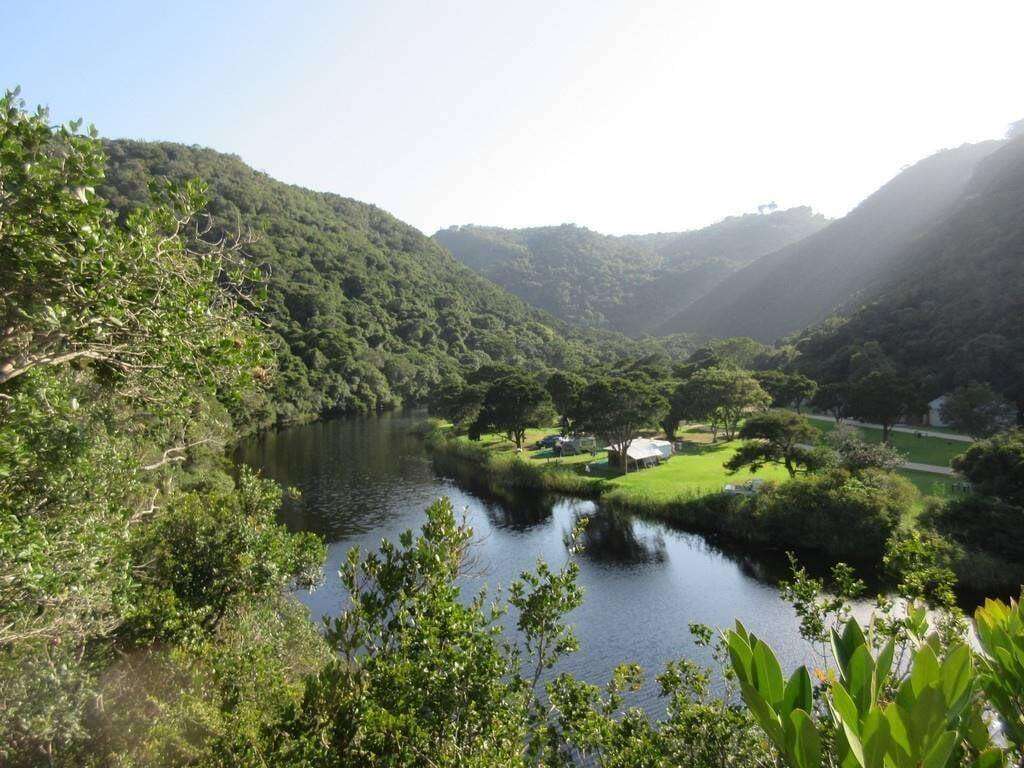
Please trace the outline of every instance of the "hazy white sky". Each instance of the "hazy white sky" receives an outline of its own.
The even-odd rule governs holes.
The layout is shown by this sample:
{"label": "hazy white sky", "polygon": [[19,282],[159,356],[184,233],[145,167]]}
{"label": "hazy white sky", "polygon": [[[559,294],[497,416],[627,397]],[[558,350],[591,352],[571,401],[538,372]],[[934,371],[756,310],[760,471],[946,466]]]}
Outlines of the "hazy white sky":
{"label": "hazy white sky", "polygon": [[808,204],[832,217],[843,214],[903,167],[941,148],[1002,135],[1008,123],[1024,116],[1023,0],[858,0],[814,0],[499,2],[301,2],[3,2],[4,45],[0,50],[0,86],[22,85],[26,100],[50,105],[57,120],[82,115],[106,135],[184,141],[231,152],[279,179],[372,202],[426,231],[461,223],[521,226],[575,222],[610,234],[695,228],[774,199],[781,207]]}

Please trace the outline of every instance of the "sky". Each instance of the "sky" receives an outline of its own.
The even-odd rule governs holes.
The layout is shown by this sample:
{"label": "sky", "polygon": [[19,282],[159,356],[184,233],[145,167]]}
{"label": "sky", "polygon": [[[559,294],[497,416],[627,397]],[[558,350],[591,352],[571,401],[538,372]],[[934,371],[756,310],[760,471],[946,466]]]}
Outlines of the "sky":
{"label": "sky", "polygon": [[281,180],[374,203],[426,232],[465,223],[518,227],[571,222],[613,235],[697,228],[774,200],[781,208],[806,204],[829,216],[841,216],[909,164],[943,148],[1001,136],[1024,112],[1021,0],[813,0],[728,0],[436,1],[370,1],[67,2],[0,0],[4,31],[0,55],[0,88],[20,85],[26,102],[47,105],[55,122],[82,116],[105,136],[179,141],[237,154],[248,164]]}

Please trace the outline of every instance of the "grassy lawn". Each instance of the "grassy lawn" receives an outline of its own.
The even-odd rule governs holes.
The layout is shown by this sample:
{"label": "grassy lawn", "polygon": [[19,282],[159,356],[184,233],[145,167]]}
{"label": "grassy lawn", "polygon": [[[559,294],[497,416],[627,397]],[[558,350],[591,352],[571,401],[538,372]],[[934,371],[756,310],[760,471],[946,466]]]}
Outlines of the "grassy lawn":
{"label": "grassy lawn", "polygon": [[954,488],[954,484],[958,482],[958,478],[913,470],[900,469],[896,472],[911,481],[923,495],[947,498],[958,493]]}
{"label": "grassy lawn", "polygon": [[[743,483],[755,477],[771,480],[785,480],[789,475],[782,466],[771,465],[752,475],[747,469],[730,476],[723,466],[739,446],[739,441],[711,443],[706,441],[711,437],[698,430],[681,433],[688,442],[687,450],[672,457],[657,467],[621,474],[617,465],[610,466],[604,451],[598,450],[595,456],[588,452],[575,456],[555,457],[549,449],[534,451],[528,448],[546,434],[556,434],[557,429],[528,430],[524,453],[531,461],[583,474],[586,465],[590,465],[589,476],[604,478],[612,486],[629,490],[652,500],[666,500],[682,496],[694,496],[717,492],[727,483]],[[515,447],[501,435],[482,435],[479,445],[494,451],[513,452]]]}
{"label": "grassy lawn", "polygon": [[771,464],[753,475],[745,469],[731,476],[722,466],[735,452],[740,442],[734,441],[729,443],[701,444],[690,444],[689,449],[674,456],[659,466],[623,475],[617,474],[609,480],[612,485],[642,494],[653,500],[668,500],[682,495],[695,496],[718,492],[725,483],[743,483],[754,477],[782,481],[788,479],[788,474],[783,467]]}
{"label": "grassy lawn", "polygon": [[[679,437],[687,441],[687,448],[657,467],[621,474],[617,465],[609,466],[605,452],[599,449],[594,456],[587,452],[574,456],[556,457],[550,449],[530,450],[541,437],[558,433],[556,428],[528,429],[523,456],[546,467],[605,479],[611,486],[657,501],[669,500],[681,496],[691,497],[720,491],[725,484],[745,482],[753,477],[781,481],[789,479],[785,469],[778,465],[770,465],[753,475],[745,470],[731,476],[722,466],[735,451],[740,441],[710,443],[711,436],[702,427],[680,428]],[[964,450],[969,445],[935,438],[918,438],[911,434],[893,433],[893,444],[912,461],[946,466],[951,458]],[[911,470],[898,470],[900,474],[910,480],[924,496],[948,497],[954,493],[953,484],[956,478]],[[515,446],[502,435],[485,434],[477,445],[499,453],[513,453]],[[880,442],[881,430],[862,427],[861,432],[867,441]],[[822,431],[827,432],[835,428],[834,423],[811,422]],[[588,464],[591,471],[584,472]]]}
{"label": "grassy lawn", "polygon": [[[933,437],[917,437],[911,433],[891,432],[891,444],[912,462],[944,466],[949,466],[950,460],[970,447],[969,443]],[[882,435],[881,429],[856,427],[866,442],[881,443]],[[812,420],[812,425],[823,432],[830,432],[835,429],[836,423]]]}

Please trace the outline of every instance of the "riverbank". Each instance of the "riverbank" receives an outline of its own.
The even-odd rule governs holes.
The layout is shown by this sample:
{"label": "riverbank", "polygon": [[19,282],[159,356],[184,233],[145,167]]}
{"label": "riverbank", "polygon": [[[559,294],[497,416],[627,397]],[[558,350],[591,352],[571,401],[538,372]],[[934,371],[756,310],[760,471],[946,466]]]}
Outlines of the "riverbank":
{"label": "riverbank", "polygon": [[[844,499],[845,492],[839,487],[804,488],[810,498],[787,492],[788,475],[782,467],[770,465],[752,476],[764,480],[766,492],[751,496],[724,492],[724,484],[743,483],[751,477],[747,472],[729,476],[722,466],[740,443],[714,442],[698,428],[687,429],[685,449],[656,468],[621,474],[601,453],[557,458],[549,451],[527,449],[520,453],[501,435],[485,435],[476,443],[435,422],[423,431],[437,470],[497,495],[528,491],[563,494],[597,500],[603,509],[658,521],[751,553],[794,551],[802,558],[827,564],[841,560],[856,566],[863,574],[873,576],[881,570],[885,541],[892,530],[916,530],[918,515],[928,506],[929,489],[938,498],[953,493],[946,477],[902,470],[868,489],[871,501]],[[980,553],[960,553],[955,564],[966,605],[977,593],[1006,594],[1017,587],[1019,569]],[[526,437],[527,447],[554,430],[530,430]],[[808,517],[797,510],[808,504],[816,512]]]}
{"label": "riverbank", "polygon": [[[606,460],[604,452],[559,458],[544,450],[525,450],[520,453],[501,435],[484,435],[474,442],[437,423],[423,433],[437,470],[497,494],[530,490],[595,499],[608,511],[637,515],[757,553],[793,551],[820,561],[842,560],[861,567],[866,574],[878,570],[885,538],[863,531],[864,539],[858,538],[857,519],[846,525],[831,525],[823,516],[814,530],[778,515],[776,508],[763,503],[767,496],[725,492],[725,484],[742,484],[755,477],[765,482],[762,488],[771,493],[790,478],[782,466],[770,465],[753,474],[744,472],[729,476],[722,465],[736,450],[740,442],[713,442],[697,428],[690,430],[684,450],[655,468],[623,474]],[[554,430],[530,430],[526,437],[528,447]],[[903,498],[916,492],[904,483]],[[890,520],[899,516],[895,508],[888,510]]]}

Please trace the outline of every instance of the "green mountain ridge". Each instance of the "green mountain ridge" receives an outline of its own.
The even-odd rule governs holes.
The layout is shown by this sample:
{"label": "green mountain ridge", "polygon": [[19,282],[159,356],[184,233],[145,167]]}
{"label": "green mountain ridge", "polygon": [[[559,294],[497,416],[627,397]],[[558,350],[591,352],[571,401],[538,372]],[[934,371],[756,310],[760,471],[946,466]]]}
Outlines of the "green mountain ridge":
{"label": "green mountain ridge", "polygon": [[149,181],[160,176],[178,182],[199,177],[209,184],[209,212],[217,226],[210,236],[229,235],[239,228],[257,233],[257,239],[245,250],[268,274],[268,302],[262,313],[276,342],[280,374],[276,377],[273,418],[284,424],[339,412],[368,411],[422,401],[438,383],[460,376],[460,370],[491,362],[514,364],[528,370],[549,366],[575,370],[637,351],[637,344],[619,335],[574,329],[531,307],[463,265],[430,238],[373,205],[282,183],[245,165],[240,158],[209,149],[172,143],[106,140],[107,178],[99,193],[122,213],[147,200]]}
{"label": "green mountain ridge", "polygon": [[796,340],[801,353],[799,367],[821,379],[840,380],[849,375],[857,353],[881,354],[915,374],[934,396],[971,380],[988,381],[1024,408],[1024,268],[1024,134],[1001,144],[981,160],[957,203],[943,220],[908,247],[901,260],[864,289],[872,300],[850,314],[804,331]]}
{"label": "green mountain ridge", "polygon": [[688,332],[704,336],[749,336],[768,343],[819,322],[834,312],[855,309],[896,265],[910,257],[915,242],[944,220],[960,199],[980,162],[1002,146],[1002,142],[990,141],[938,152],[906,169],[844,217],[804,239],[754,261],[657,328],[660,333]]}
{"label": "green mountain ridge", "polygon": [[730,217],[703,229],[683,232],[611,236],[573,225],[512,229],[471,225],[449,227],[436,232],[433,238],[450,250],[458,260],[532,304],[564,320],[583,326],[609,328],[633,335],[653,332],[660,324],[756,258],[809,235],[827,224],[826,219],[805,206],[764,215],[752,214]]}

